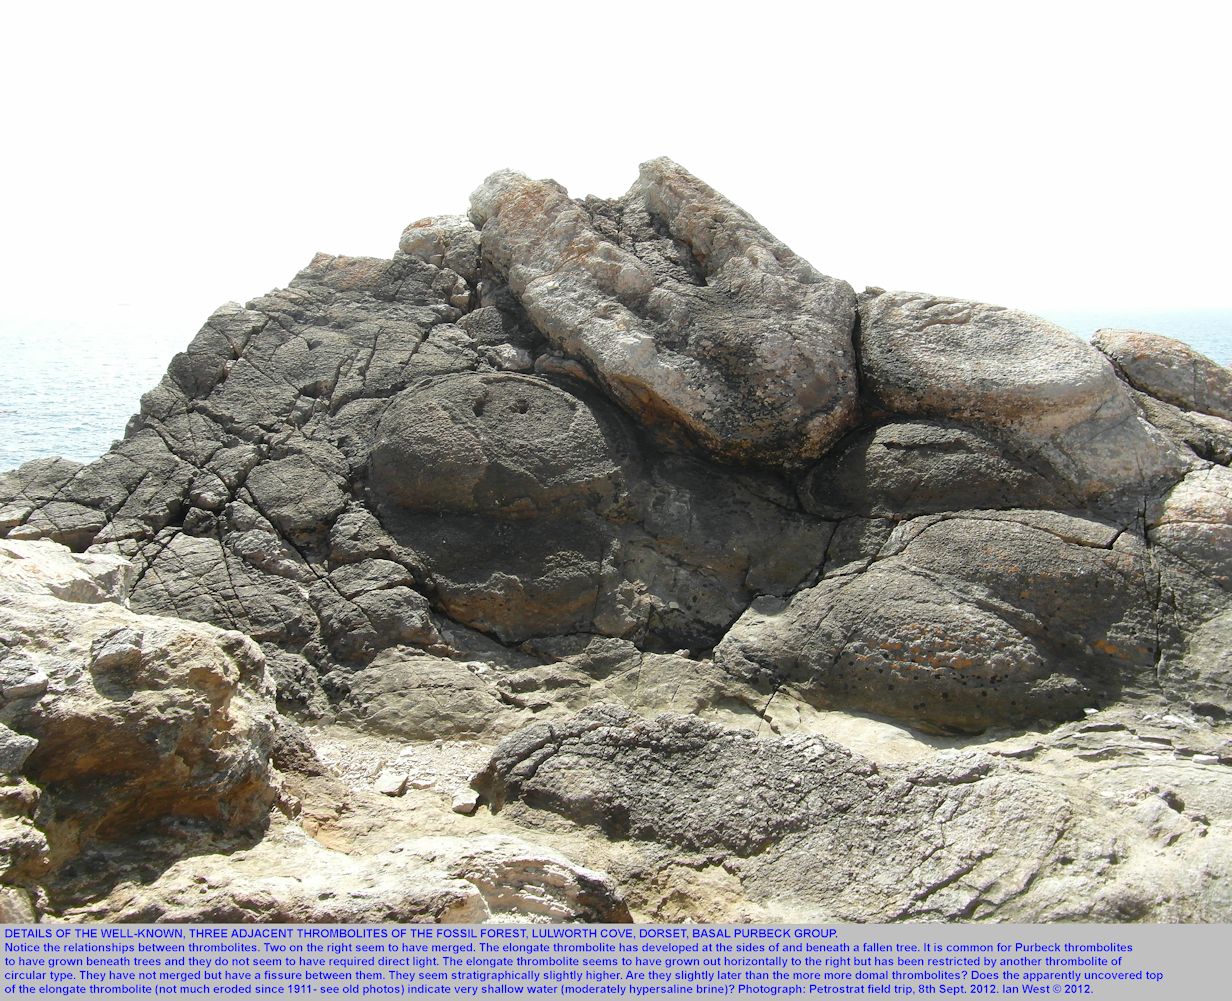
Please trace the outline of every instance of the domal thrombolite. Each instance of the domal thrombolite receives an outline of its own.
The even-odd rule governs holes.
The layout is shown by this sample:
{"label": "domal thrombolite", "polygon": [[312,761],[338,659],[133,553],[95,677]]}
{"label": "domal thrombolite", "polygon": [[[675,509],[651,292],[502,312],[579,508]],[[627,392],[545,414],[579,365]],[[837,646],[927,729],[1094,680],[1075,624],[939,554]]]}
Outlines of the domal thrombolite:
{"label": "domal thrombolite", "polygon": [[369,490],[384,526],[423,561],[433,575],[436,602],[450,617],[510,642],[535,636],[594,630],[604,555],[613,545],[613,532],[603,516],[626,500],[628,473],[624,467],[635,458],[633,442],[612,416],[538,377],[491,372],[450,374],[414,384],[399,394],[378,421],[368,465]]}
{"label": "domal thrombolite", "polygon": [[801,590],[785,603],[765,599],[746,612],[715,651],[716,662],[733,675],[795,685],[804,696],[819,703],[887,713],[927,729],[973,732],[1008,721],[1079,716],[1086,707],[1115,700],[1123,691],[1156,685],[1158,576],[1144,544],[1108,522],[1043,511],[973,511],[918,517],[902,523],[863,570],[828,575],[816,586]]}
{"label": "domal thrombolite", "polygon": [[1002,432],[1011,448],[1034,458],[1041,472],[1060,479],[1081,502],[1117,492],[1141,496],[1182,474],[1185,459],[1141,415],[1105,355],[1063,329],[1029,314],[986,304],[915,293],[868,291],[861,298],[860,360],[867,391],[876,404],[895,414],[949,419]]}
{"label": "domal thrombolite", "polygon": [[411,387],[400,394],[378,422],[369,468],[370,487],[381,501],[412,512],[476,513],[514,519],[580,507],[602,508],[614,504],[627,489],[621,466],[633,449],[623,429],[578,398],[538,378],[504,373],[469,373],[443,376]]}
{"label": "domal thrombolite", "polygon": [[[437,604],[452,618],[509,642],[574,632],[630,637],[653,647],[710,647],[758,592],[785,593],[803,581],[824,555],[831,525],[796,513],[787,483],[735,469],[726,470],[724,490],[714,491],[711,465],[679,456],[645,455],[629,420],[587,386],[570,381],[567,390],[538,376],[491,372],[452,374],[415,384],[397,396],[377,424],[368,465],[369,493],[385,527],[431,571]],[[783,553],[765,545],[768,537],[791,542]]]}

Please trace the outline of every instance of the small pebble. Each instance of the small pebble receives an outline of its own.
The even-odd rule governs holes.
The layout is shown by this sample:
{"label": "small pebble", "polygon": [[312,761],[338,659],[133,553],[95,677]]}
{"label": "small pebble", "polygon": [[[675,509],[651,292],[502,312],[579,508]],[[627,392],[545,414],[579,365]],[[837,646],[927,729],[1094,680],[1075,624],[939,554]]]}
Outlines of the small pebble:
{"label": "small pebble", "polygon": [[405,793],[407,785],[407,774],[392,770],[387,770],[380,773],[375,783],[376,790],[381,794],[392,797],[399,797]]}
{"label": "small pebble", "polygon": [[1079,732],[1084,733],[1114,732],[1128,729],[1123,723],[1113,722],[1105,722],[1101,721],[1089,724],[1079,728]]}
{"label": "small pebble", "polygon": [[4,688],[3,695],[6,699],[13,700],[21,699],[43,694],[48,689],[49,679],[47,675],[39,670]]}
{"label": "small pebble", "polygon": [[452,808],[453,812],[464,815],[470,815],[474,813],[478,804],[478,793],[473,790],[465,789],[455,793],[452,800]]}

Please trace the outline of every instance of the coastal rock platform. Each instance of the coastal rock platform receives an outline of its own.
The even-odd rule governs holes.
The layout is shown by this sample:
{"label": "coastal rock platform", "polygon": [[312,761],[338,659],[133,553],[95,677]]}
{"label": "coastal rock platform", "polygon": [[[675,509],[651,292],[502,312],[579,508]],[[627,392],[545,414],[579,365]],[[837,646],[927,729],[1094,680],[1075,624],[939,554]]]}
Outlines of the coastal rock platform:
{"label": "coastal rock platform", "polygon": [[925,294],[853,288],[800,258],[742,210],[675,163],[660,158],[619,199],[572,198],[560,184],[501,170],[476,190],[468,213],[413,222],[390,259],[317,255],[287,288],[217,310],[141,402],[121,441],[94,463],[41,459],[0,475],[0,902],[14,918],[267,921],[1232,920],[1232,374],[1177,342],[1144,332],[1101,331],[1092,344],[1018,310]]}

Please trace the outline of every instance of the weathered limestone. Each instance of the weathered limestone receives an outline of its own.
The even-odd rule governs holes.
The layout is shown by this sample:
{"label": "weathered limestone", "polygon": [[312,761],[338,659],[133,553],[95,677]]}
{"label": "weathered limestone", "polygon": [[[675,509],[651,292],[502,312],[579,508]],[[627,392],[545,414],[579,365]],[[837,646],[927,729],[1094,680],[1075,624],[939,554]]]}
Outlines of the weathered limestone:
{"label": "weathered limestone", "polygon": [[46,836],[44,868],[53,873],[89,849],[173,824],[196,823],[220,833],[255,833],[263,827],[278,790],[268,762],[275,718],[263,657],[252,639],[206,625],[133,614],[122,606],[124,582],[119,560],[105,556],[75,556],[50,543],[0,543],[0,674],[19,680],[6,686],[0,704],[0,719],[7,731],[5,771],[23,775],[42,789],[33,820]]}
{"label": "weathered limestone", "polygon": [[607,922],[628,920],[628,911],[610,877],[578,866],[558,854],[510,837],[415,839],[369,858],[355,857],[323,847],[294,826],[281,825],[267,838],[249,851],[187,859],[173,866],[156,884],[124,883],[96,907],[82,911],[83,918],[149,922],[280,923],[334,924],[400,922],[480,923],[492,920],[531,920],[565,922]]}
{"label": "weathered limestone", "polygon": [[622,465],[632,449],[620,426],[579,399],[538,378],[517,375],[469,373],[442,377],[402,392],[385,411],[376,429],[376,443],[370,458],[370,485],[381,501],[407,511],[440,514],[481,514],[514,519],[582,507],[605,507],[614,504],[627,489]]}
{"label": "weathered limestone", "polygon": [[465,216],[450,215],[429,217],[413,223],[403,231],[399,244],[399,252],[436,267],[453,271],[470,284],[477,280],[481,247],[479,233]]}
{"label": "weathered limestone", "polygon": [[[655,160],[623,198],[571,200],[559,185],[500,172],[475,192],[470,218],[434,215],[407,228],[393,260],[317,256],[287,289],[217,311],[145,401],[124,442],[89,466],[44,460],[4,476],[0,532],[115,553],[136,565],[133,604],[242,630],[274,650],[284,701],[324,710],[318,677],[336,677],[335,698],[353,690],[340,679],[391,649],[411,645],[435,657],[468,659],[480,632],[506,645],[577,633],[619,637],[649,651],[709,650],[771,598],[799,607],[846,593],[853,609],[904,591],[904,607],[940,618],[911,628],[944,632],[954,601],[923,567],[904,578],[881,550],[900,521],[970,511],[1061,511],[1116,525],[1121,553],[1146,546],[1158,565],[1133,586],[1155,612],[1131,617],[1132,642],[1115,643],[1181,669],[1187,634],[1227,607],[1220,511],[1193,521],[1178,507],[1211,462],[1232,456],[1219,403],[1226,372],[1166,343],[1106,333],[1099,342],[1141,392],[1128,388],[1103,354],[1039,319],[989,305],[871,289],[857,305],[849,287],[816,271],[730,202],[668,160]],[[1011,609],[1023,602],[1011,574],[991,582],[958,661],[982,658],[1001,636],[1040,696],[1023,702],[990,679],[974,717],[865,684],[858,697],[818,646],[815,695],[942,726],[1072,713],[1078,700],[1125,685],[1109,667],[1107,684],[1042,684],[1071,652],[1038,654]],[[743,625],[722,649],[748,648],[757,678],[775,677],[763,666],[807,651],[752,650]],[[1153,347],[1174,379],[1148,374],[1145,348]],[[911,678],[958,681],[939,661]],[[841,631],[858,645],[867,627],[854,618]],[[1128,660],[1135,679],[1148,666],[1136,652]],[[1092,672],[1071,664],[1056,669],[1070,679]],[[878,628],[899,629],[896,612]]]}
{"label": "weathered limestone", "polygon": [[1044,471],[1052,470],[1084,501],[1120,491],[1140,496],[1164,480],[1181,475],[1184,461],[1152,427],[1142,420],[1110,364],[1100,353],[1062,329],[1027,314],[990,305],[918,294],[871,290],[861,300],[860,360],[867,391],[888,411],[911,416],[947,419],[1006,432],[1021,452],[1036,456]]}
{"label": "weathered limestone", "polygon": [[1105,703],[1153,672],[1157,638],[1154,605],[1158,585],[1144,545],[1124,540],[1117,526],[1064,516],[1025,512],[970,512],[918,518],[900,525],[867,568],[841,568],[787,602],[766,599],[756,603],[729,632],[714,654],[718,663],[735,675],[775,683],[793,682],[820,704],[889,713],[928,729],[981,730],[998,722],[1024,722],[1037,717],[1075,717],[1086,707]]}
{"label": "weathered limestone", "polygon": [[1149,538],[1153,544],[1162,548],[1226,591],[1232,589],[1232,472],[1227,467],[1214,466],[1189,474],[1158,501],[1148,512]]}
{"label": "weathered limestone", "polygon": [[[608,705],[594,708],[560,724],[536,724],[504,740],[474,784],[506,821],[538,826],[559,823],[603,833],[673,860],[664,870],[723,873],[729,878],[700,890],[670,883],[672,892],[699,896],[696,906],[714,905],[713,920],[731,919],[724,898],[742,900],[744,911],[764,919],[922,920],[1132,920],[1187,913],[1205,921],[1218,891],[1199,874],[1210,823],[1201,812],[1189,809],[1171,786],[1106,788],[1106,796],[1074,795],[1073,788],[1019,764],[1009,755],[946,751],[914,762],[879,763],[819,736],[756,737],[669,713],[647,720]],[[1161,867],[1186,886],[1187,904],[1181,904],[1151,867]],[[1080,749],[1101,746],[1079,731],[1067,743]],[[1226,790],[1205,803],[1224,810]]]}
{"label": "weathered limestone", "polygon": [[803,479],[799,496],[806,510],[823,517],[870,516],[899,518],[966,508],[1072,507],[1076,502],[1073,491],[1018,455],[1008,443],[969,427],[935,420],[889,423],[852,433]]}
{"label": "weathered limestone", "polygon": [[[1109,696],[1165,662],[1181,676],[1188,634],[1227,608],[1222,509],[1190,518],[1184,497],[1215,476],[1205,464],[1232,456],[1219,402],[1227,373],[1173,345],[1107,333],[1099,342],[1141,392],[1128,388],[1104,354],[1039,319],[990,305],[870,289],[858,304],[847,285],[818,273],[739,209],[671,161],[653,160],[623,198],[571,200],[560,185],[499,172],[475,192],[470,217],[433,216],[407,227],[393,260],[317,256],[287,289],[217,311],[144,402],[123,443],[89,466],[43,460],[6,475],[0,489],[0,529],[11,538],[47,538],[124,557],[136,567],[133,604],[242,630],[270,648],[285,702],[328,712],[323,677],[358,710],[346,676],[396,647],[465,662],[486,640],[512,645],[579,633],[615,637],[649,651],[724,649],[720,662],[749,677],[811,677],[819,704],[851,703],[943,728],[1073,713],[1083,699]],[[937,556],[965,561],[956,598],[928,565],[902,562],[966,518],[882,552],[903,520],[973,511],[1015,513],[1026,536],[1005,553],[1045,532],[1042,553],[1055,551],[1041,512],[1053,510],[1116,526],[1117,553],[1082,557],[1046,587],[1069,588],[1133,555],[1133,613],[1114,630],[1130,680],[1086,657],[1096,638],[1036,641],[1031,630],[1060,628],[1050,612],[1037,613],[1015,574],[969,581],[981,559],[976,542],[952,538]],[[799,651],[747,626],[777,599],[841,626],[838,664],[815,636]],[[902,641],[878,632],[909,629],[927,662],[892,690],[849,670],[850,651]],[[982,709],[905,692],[975,690]],[[1009,657],[1009,675],[955,666]],[[1114,543],[1056,542],[1092,552]],[[1147,346],[1163,359],[1148,373]]]}
{"label": "weathered limestone", "polygon": [[376,733],[385,733],[412,740],[500,735],[518,727],[526,718],[503,700],[491,669],[482,664],[469,665],[455,661],[423,655],[416,651],[394,648],[381,654],[368,667],[347,678],[348,695],[341,705],[340,720]]}
{"label": "weathered limestone", "polygon": [[[495,173],[472,197],[471,218],[481,228],[484,257],[499,269],[531,319],[553,345],[579,360],[617,402],[644,424],[662,425],[719,458],[761,464],[791,464],[818,458],[853,422],[857,387],[851,335],[855,312],[851,287],[815,271],[740,210],[668,159],[645,163],[637,184],[620,204],[589,206],[572,201],[560,185],[508,172]],[[607,238],[595,216],[615,215],[617,229],[630,231],[623,241]]]}
{"label": "weathered limestone", "polygon": [[1232,373],[1182,342],[1157,334],[1127,330],[1102,329],[1096,332],[1092,343],[1107,356],[1130,384],[1157,399],[1189,411],[1232,421]]}

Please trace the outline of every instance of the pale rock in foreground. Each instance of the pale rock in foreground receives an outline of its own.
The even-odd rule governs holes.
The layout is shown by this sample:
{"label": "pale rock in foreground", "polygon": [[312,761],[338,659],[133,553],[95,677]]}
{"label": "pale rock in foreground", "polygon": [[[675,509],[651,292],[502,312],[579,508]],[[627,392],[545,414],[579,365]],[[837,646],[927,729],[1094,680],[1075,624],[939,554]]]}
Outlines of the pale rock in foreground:
{"label": "pale rock in foreground", "polygon": [[189,859],[174,865],[153,885],[122,884],[99,906],[79,912],[83,918],[147,922],[407,923],[432,922],[473,924],[491,920],[610,922],[628,920],[628,912],[611,880],[574,864],[562,856],[510,837],[490,836],[466,840],[443,837],[411,840],[369,857],[354,857],[326,849],[293,825],[279,824],[262,843],[247,851]]}
{"label": "pale rock in foreground", "polygon": [[219,835],[258,835],[279,792],[269,759],[276,715],[260,649],[250,638],[207,625],[132,613],[119,603],[129,576],[124,562],[108,556],[76,555],[53,543],[0,543],[0,672],[19,661],[21,674],[32,670],[44,678],[40,686],[10,687],[0,702],[0,719],[9,735],[4,746],[21,745],[16,753],[6,753],[6,770],[31,783],[24,816],[12,821],[45,838],[38,865],[16,881],[27,886],[34,872],[44,880],[91,852],[170,824],[193,824]]}

